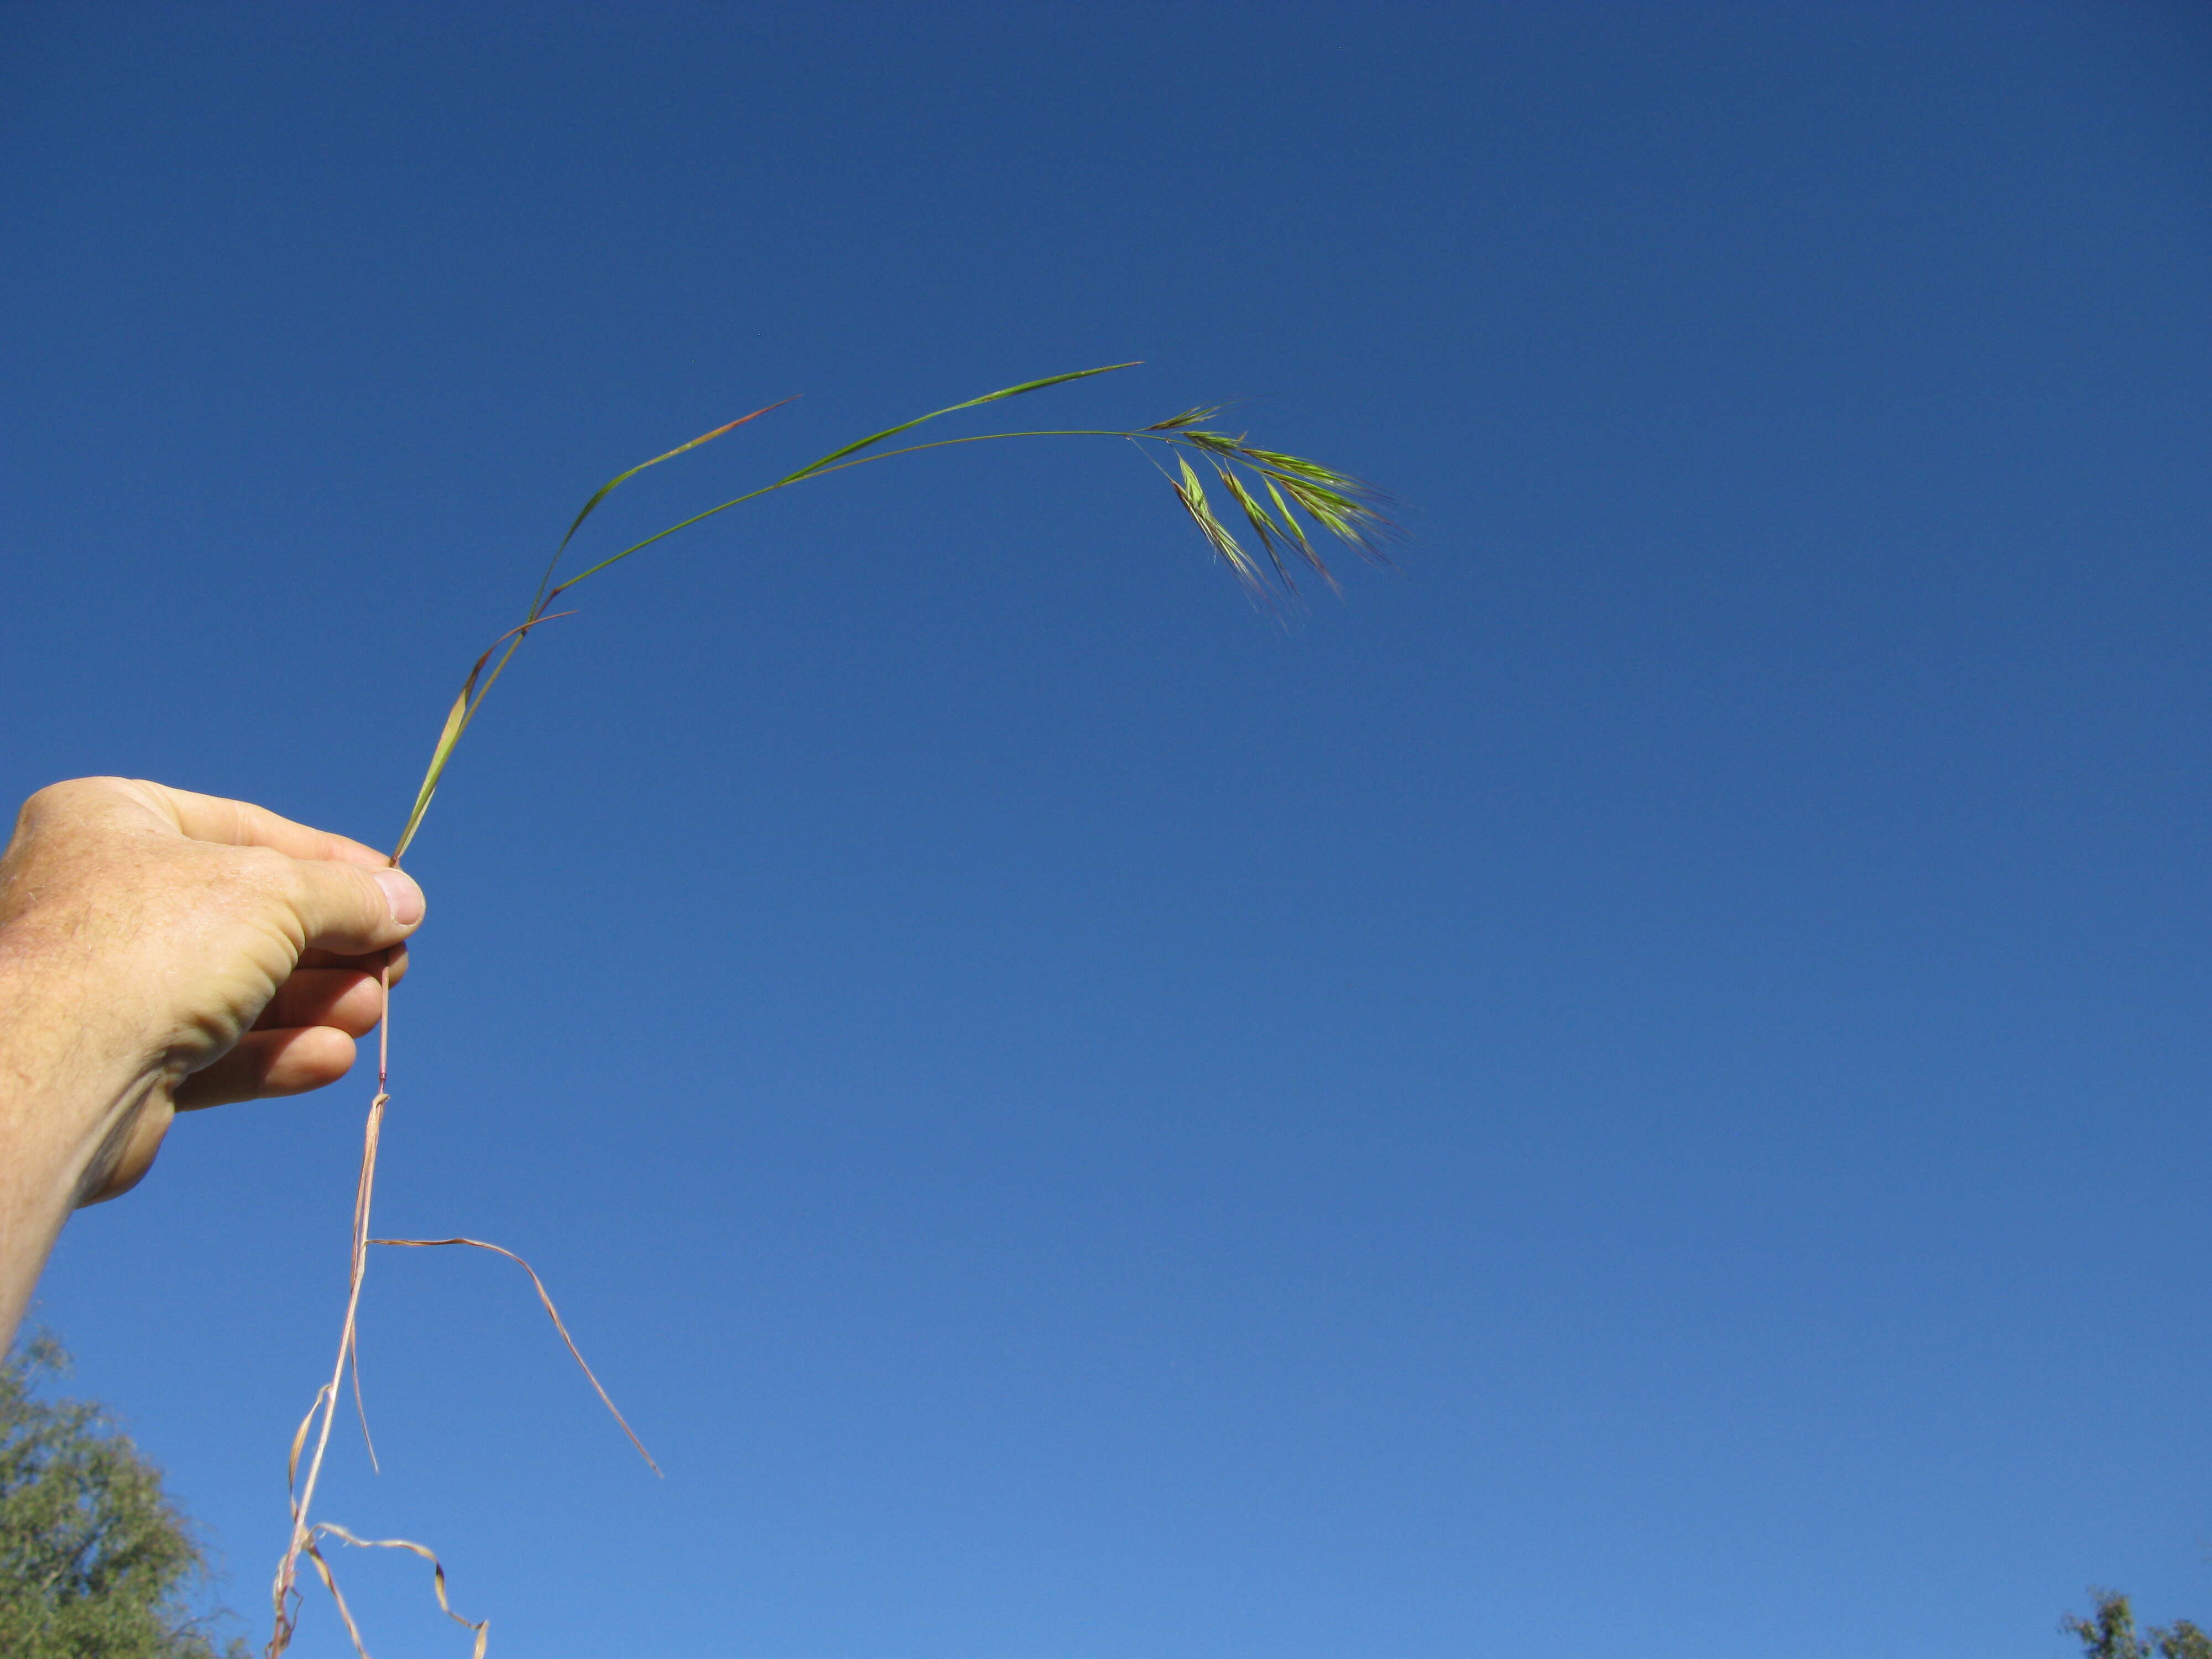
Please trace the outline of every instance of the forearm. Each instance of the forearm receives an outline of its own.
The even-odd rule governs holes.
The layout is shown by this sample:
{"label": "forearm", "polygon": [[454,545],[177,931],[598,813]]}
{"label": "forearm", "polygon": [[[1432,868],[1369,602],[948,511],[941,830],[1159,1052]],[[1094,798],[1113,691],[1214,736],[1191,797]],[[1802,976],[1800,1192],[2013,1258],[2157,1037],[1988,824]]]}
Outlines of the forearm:
{"label": "forearm", "polygon": [[106,1029],[115,1012],[75,969],[67,941],[37,940],[20,919],[14,926],[0,926],[0,1349],[11,1341],[53,1243],[70,1212],[94,1191],[125,1138],[165,1080],[159,1067]]}

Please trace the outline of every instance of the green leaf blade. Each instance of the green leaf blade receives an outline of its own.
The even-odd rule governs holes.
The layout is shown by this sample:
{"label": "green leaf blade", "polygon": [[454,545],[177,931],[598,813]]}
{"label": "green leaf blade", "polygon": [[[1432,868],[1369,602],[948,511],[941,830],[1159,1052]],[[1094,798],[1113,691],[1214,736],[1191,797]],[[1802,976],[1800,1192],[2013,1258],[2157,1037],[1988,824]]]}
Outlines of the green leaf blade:
{"label": "green leaf blade", "polygon": [[1046,388],[1139,365],[1132,362],[1060,374],[1001,389],[915,418],[844,446],[778,481],[778,486],[797,482],[878,443],[941,416]]}

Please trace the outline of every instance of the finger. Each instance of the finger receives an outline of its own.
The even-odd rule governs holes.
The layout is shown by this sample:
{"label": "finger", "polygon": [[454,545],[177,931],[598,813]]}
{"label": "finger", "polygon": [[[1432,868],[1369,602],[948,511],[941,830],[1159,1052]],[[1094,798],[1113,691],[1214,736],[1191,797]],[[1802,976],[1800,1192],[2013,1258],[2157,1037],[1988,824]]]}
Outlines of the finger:
{"label": "finger", "polygon": [[176,789],[143,780],[131,781],[155,795],[155,804],[184,835],[192,839],[229,845],[268,847],[297,859],[329,860],[370,869],[386,866],[392,862],[385,854],[347,837],[304,826],[253,804]]}
{"label": "finger", "polygon": [[373,872],[350,865],[301,858],[290,862],[292,907],[301,924],[305,946],[348,955],[361,955],[396,944],[420,925],[426,906],[422,890],[404,872],[389,866]]}
{"label": "finger", "polygon": [[353,969],[301,968],[293,972],[254,1024],[257,1030],[328,1025],[356,1038],[367,1035],[384,1015],[384,989],[377,976]]}
{"label": "finger", "polygon": [[397,986],[404,977],[410,962],[407,946],[403,943],[386,951],[353,954],[343,954],[325,950],[310,949],[302,951],[298,966],[303,968],[353,969],[377,978],[385,971],[388,957],[390,982]]}
{"label": "finger", "polygon": [[324,1025],[250,1032],[220,1060],[185,1079],[173,1091],[177,1110],[194,1110],[240,1101],[301,1093],[337,1081],[352,1067],[356,1054],[354,1040],[344,1032]]}

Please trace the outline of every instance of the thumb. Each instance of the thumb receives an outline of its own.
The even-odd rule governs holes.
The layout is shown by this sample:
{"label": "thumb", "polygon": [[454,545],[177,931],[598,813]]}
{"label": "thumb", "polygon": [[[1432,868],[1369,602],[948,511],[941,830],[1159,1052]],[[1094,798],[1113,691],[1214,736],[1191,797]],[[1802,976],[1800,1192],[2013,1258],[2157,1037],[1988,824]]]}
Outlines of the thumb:
{"label": "thumb", "polygon": [[313,859],[293,860],[295,880],[290,901],[304,931],[306,946],[347,955],[362,955],[395,945],[416,930],[425,913],[427,901],[410,875],[395,866],[371,871],[353,865]]}

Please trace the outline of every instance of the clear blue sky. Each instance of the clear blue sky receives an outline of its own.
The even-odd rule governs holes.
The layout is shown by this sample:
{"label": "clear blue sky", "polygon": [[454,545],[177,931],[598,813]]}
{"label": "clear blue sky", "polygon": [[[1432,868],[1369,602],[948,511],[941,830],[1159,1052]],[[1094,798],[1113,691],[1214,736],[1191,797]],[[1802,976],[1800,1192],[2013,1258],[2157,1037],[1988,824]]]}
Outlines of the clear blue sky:
{"label": "clear blue sky", "polygon": [[[633,487],[589,545],[604,549],[893,420],[1028,376],[1135,356],[1147,367],[1029,404],[1047,424],[1128,424],[1232,396],[1257,438],[1370,473],[1410,502],[1406,555],[1285,634],[1248,610],[1147,467],[1115,444],[976,447],[891,463],[725,517],[597,583],[501,683],[412,856],[434,910],[399,1007],[382,1224],[493,1238],[532,1257],[668,1476],[636,1464],[504,1263],[446,1252],[374,1262],[363,1351],[384,1474],[341,1444],[330,1513],[436,1545],[499,1656],[741,1654],[769,1659],[1282,1659],[1632,1654],[1642,1659],[2047,1659],[2091,1582],[2129,1588],[2152,1617],[2212,1619],[2211,730],[2212,21],[2193,6],[11,7],[0,21],[4,787],[110,770],[231,794],[388,844],[466,661],[516,614],[568,514],[608,474],[775,397],[804,400]],[[283,1451],[334,1341],[363,1076],[322,1096],[187,1120],[141,1192],[72,1224],[41,1309],[207,1523],[252,1632],[284,1530]],[[347,1563],[382,1653],[465,1652],[408,1562]],[[298,1653],[343,1650],[316,1605]]]}

